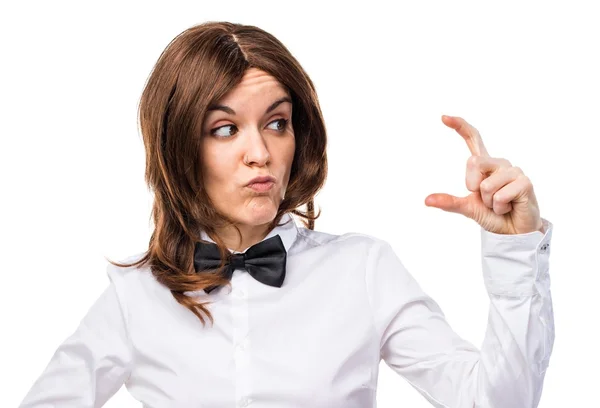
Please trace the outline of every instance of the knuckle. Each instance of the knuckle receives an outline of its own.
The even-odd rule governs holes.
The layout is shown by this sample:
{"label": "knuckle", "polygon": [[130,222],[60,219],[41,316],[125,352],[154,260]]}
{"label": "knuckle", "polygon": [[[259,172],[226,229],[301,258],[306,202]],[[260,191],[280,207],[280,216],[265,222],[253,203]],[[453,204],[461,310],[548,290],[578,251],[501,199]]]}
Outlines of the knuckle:
{"label": "knuckle", "polygon": [[532,191],[533,189],[533,184],[531,180],[527,175],[523,174],[519,174],[517,177],[517,180],[525,185],[525,187],[527,190],[528,191]]}
{"label": "knuckle", "polygon": [[517,179],[527,184],[531,184],[531,181],[528,176],[523,173],[520,173],[517,177]]}
{"label": "knuckle", "polygon": [[473,155],[468,158],[467,163],[468,167],[477,167],[479,163],[479,156]]}

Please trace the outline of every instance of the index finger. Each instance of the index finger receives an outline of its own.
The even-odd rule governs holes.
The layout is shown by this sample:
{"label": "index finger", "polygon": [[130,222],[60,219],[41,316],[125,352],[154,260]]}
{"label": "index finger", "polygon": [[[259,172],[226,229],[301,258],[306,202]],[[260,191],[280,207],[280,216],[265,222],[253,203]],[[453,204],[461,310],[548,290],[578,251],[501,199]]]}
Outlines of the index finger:
{"label": "index finger", "polygon": [[479,131],[467,122],[462,117],[442,115],[442,120],[444,124],[456,130],[463,138],[466,142],[472,155],[483,156],[489,157],[490,156],[485,147]]}

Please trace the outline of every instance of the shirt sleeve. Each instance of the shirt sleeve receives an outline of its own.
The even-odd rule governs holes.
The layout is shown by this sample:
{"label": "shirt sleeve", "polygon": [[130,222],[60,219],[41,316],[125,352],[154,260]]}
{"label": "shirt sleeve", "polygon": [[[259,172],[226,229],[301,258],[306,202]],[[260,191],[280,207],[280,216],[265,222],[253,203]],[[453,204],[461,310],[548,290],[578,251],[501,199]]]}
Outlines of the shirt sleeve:
{"label": "shirt sleeve", "polygon": [[50,408],[54,407],[69,408],[102,407],[110,397],[117,392],[129,375],[132,358],[132,354],[126,326],[126,316],[119,300],[117,288],[113,279],[115,272],[109,264],[107,271],[111,282],[87,312],[74,332],[61,343],[53,355],[45,369],[35,382],[19,406],[23,408]]}
{"label": "shirt sleeve", "polygon": [[482,263],[485,286],[490,299],[487,328],[481,349],[457,335],[449,325],[439,305],[423,291],[387,242],[382,241],[371,249],[367,269],[367,290],[373,313],[374,323],[381,340],[380,347],[381,357],[389,367],[405,379],[435,407],[454,408],[492,407],[497,408],[534,408],[538,406],[554,340],[554,322],[550,289],[549,264],[550,244],[553,226],[548,220],[542,218],[545,232],[536,231],[524,234],[510,235],[496,234],[481,229]]}

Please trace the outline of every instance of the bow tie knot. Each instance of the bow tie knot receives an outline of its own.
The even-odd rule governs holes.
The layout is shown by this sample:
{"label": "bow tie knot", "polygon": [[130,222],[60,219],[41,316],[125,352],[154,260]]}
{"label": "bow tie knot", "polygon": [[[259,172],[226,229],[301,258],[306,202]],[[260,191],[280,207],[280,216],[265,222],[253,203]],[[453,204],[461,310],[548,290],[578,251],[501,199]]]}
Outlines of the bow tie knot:
{"label": "bow tie knot", "polygon": [[234,254],[230,255],[229,260],[229,265],[230,263],[232,269],[244,269],[245,267],[245,253],[241,253],[237,254]]}
{"label": "bow tie knot", "polygon": [[[230,254],[227,259],[223,273],[225,278],[231,279],[234,270],[239,269],[245,270],[254,278],[264,284],[275,287],[281,287],[285,278],[287,254],[284,244],[279,235],[275,235],[252,246],[243,253]],[[220,265],[221,260],[218,246],[214,243],[210,243],[196,242],[194,252],[194,268],[197,273],[201,273],[206,270],[215,269]],[[207,294],[219,286],[212,286],[204,289]]]}

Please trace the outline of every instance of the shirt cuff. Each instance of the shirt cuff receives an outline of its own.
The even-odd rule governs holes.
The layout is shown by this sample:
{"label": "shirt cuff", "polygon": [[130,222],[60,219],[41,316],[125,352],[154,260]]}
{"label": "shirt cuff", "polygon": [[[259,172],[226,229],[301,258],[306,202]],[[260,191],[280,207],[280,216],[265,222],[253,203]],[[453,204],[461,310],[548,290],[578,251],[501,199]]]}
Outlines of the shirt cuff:
{"label": "shirt cuff", "polygon": [[481,228],[482,267],[485,285],[489,294],[511,296],[531,296],[539,292],[541,283],[547,288],[549,284],[549,265],[550,245],[553,229],[553,223],[542,217],[543,228],[545,232],[537,231],[521,234],[497,234]]}

